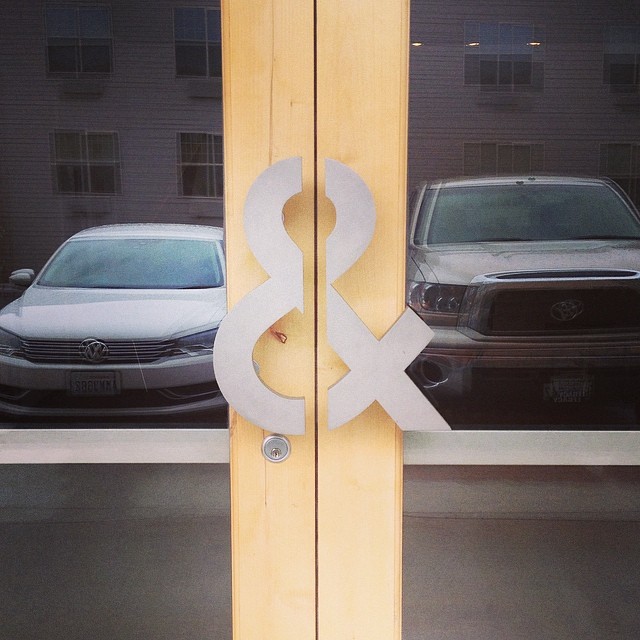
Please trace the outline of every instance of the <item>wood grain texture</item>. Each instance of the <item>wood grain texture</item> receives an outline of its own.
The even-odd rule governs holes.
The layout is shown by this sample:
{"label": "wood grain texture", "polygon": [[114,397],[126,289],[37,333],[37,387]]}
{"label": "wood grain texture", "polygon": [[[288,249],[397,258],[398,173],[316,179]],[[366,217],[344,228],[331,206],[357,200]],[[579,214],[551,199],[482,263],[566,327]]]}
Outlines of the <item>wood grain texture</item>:
{"label": "wood grain texture", "polygon": [[253,351],[263,379],[275,390],[285,395],[305,396],[307,404],[307,435],[291,437],[292,451],[290,458],[280,465],[265,461],[260,448],[266,433],[230,411],[230,448],[232,521],[233,625],[235,639],[257,639],[302,640],[315,638],[315,462],[314,415],[314,145],[313,2],[293,0],[229,0],[223,3],[223,28],[226,244],[229,270],[228,295],[230,307],[267,278],[247,246],[242,221],[244,201],[249,188],[262,171],[281,159],[302,156],[304,191],[285,206],[285,226],[305,254],[305,313],[292,312],[272,327],[287,338],[285,343],[267,330]]}
{"label": "wood grain texture", "polygon": [[361,260],[338,281],[338,290],[378,338],[384,334],[404,309],[404,290],[408,3],[403,0],[263,0],[227,0],[223,5],[226,220],[230,307],[267,277],[248,249],[242,228],[242,206],[249,187],[264,169],[283,158],[302,156],[304,191],[285,208],[285,225],[305,255],[305,312],[292,312],[272,327],[288,337],[284,344],[267,331],[254,350],[261,376],[272,388],[286,395],[303,395],[307,401],[307,435],[292,438],[292,455],[284,464],[265,463],[259,448],[265,434],[232,411],[230,420],[231,464],[234,638],[350,640],[400,639],[401,613],[402,434],[380,406],[374,404],[363,415],[335,431],[327,431],[327,389],[345,373],[345,367],[328,345],[326,336],[324,243],[335,221],[335,211],[324,195],[324,158],[331,158],[347,164],[363,178],[373,192],[378,218],[375,239]]}
{"label": "wood grain texture", "polygon": [[[347,164],[364,179],[372,193],[377,211],[376,233],[369,248],[356,265],[339,280],[336,288],[379,339],[404,309],[408,30],[408,3],[401,0],[354,1],[324,0],[318,3],[317,30],[317,125],[319,185],[319,293],[324,291],[322,244],[333,224],[334,212],[324,196],[323,158],[331,158]],[[344,373],[344,366],[334,355],[321,331],[319,338],[318,513],[318,613],[319,639],[401,639],[402,436],[398,428],[379,405],[374,405],[349,424],[329,433],[327,429],[327,388]],[[318,296],[319,327],[325,327],[323,295]]]}

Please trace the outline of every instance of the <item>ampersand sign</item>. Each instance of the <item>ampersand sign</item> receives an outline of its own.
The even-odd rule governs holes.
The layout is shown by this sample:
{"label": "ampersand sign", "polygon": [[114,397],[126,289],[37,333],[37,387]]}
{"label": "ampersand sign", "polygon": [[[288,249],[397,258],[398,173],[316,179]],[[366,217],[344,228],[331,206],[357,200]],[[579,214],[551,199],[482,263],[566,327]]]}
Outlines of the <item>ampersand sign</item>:
{"label": "ampersand sign", "polygon": [[[358,261],[373,237],[376,217],[373,199],[364,181],[349,167],[334,160],[326,160],[326,195],[333,202],[336,212],[336,225],[327,241],[327,334],[330,345],[349,368],[348,372],[329,389],[329,428],[334,429],[350,421],[377,400],[402,430],[450,430],[449,426],[404,371],[434,335],[431,329],[411,310],[407,309],[379,341],[349,305],[331,285]],[[233,307],[220,325],[214,347],[214,366],[219,387],[230,405],[250,422],[264,429],[290,435],[305,433],[304,398],[282,396],[264,384],[255,369],[252,354],[256,341],[275,322],[295,308],[303,312],[303,255],[284,229],[282,213],[286,201],[302,190],[302,159],[292,158],[277,162],[262,173],[249,190],[244,209],[244,228],[250,248],[270,278],[248,294]]]}

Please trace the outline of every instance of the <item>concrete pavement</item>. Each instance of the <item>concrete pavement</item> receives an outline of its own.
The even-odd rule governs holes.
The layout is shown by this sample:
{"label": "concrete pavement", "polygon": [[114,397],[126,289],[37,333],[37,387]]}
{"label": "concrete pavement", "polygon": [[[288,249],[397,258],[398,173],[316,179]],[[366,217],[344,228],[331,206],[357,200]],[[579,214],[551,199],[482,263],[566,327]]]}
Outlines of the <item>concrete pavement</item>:
{"label": "concrete pavement", "polygon": [[[405,467],[404,604],[404,640],[591,640],[634,640],[640,636],[640,614],[637,604],[640,591],[640,473],[637,467]],[[228,467],[224,465],[0,465],[0,640],[152,640],[231,640]]]}

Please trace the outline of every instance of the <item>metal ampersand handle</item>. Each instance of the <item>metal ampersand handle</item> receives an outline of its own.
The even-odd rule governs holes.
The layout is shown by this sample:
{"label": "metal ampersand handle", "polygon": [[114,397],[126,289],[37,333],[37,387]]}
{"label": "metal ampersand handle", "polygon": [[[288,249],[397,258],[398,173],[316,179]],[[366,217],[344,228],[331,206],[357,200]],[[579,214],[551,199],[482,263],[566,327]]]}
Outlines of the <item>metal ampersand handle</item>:
{"label": "metal ampersand handle", "polygon": [[[349,372],[329,389],[329,428],[334,429],[350,421],[377,400],[402,430],[449,430],[449,426],[404,371],[434,335],[431,329],[408,308],[379,341],[348,304],[333,287],[333,283],[356,263],[371,242],[375,230],[376,214],[373,199],[367,185],[352,169],[335,160],[326,160],[326,193],[336,209],[336,225],[327,241],[327,332],[329,343],[349,368]],[[256,371],[252,356],[254,346],[261,335],[279,319],[296,308],[303,313],[303,255],[283,227],[282,211],[287,200],[302,190],[302,158],[291,158],[279,162],[266,169],[254,182],[248,194],[244,210],[244,226],[249,246],[270,278],[239,301],[220,324],[214,347],[214,366],[219,387],[230,405],[248,421],[266,430],[288,435],[300,435],[305,433],[305,398],[283,396],[265,385]]]}

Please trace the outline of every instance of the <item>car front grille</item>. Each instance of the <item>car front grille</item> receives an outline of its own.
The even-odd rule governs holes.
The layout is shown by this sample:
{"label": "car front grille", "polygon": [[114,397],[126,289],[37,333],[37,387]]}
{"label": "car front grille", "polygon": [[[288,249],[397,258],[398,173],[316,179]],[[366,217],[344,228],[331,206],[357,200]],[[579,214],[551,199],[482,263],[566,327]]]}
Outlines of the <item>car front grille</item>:
{"label": "car front grille", "polygon": [[[156,341],[106,340],[101,342],[106,345],[107,350],[100,361],[101,363],[124,364],[132,364],[149,363],[171,354],[175,344],[172,340]],[[25,358],[30,361],[36,363],[85,364],[98,361],[86,356],[87,350],[82,348],[83,342],[63,340],[46,340],[24,339],[22,343],[22,348]]]}

